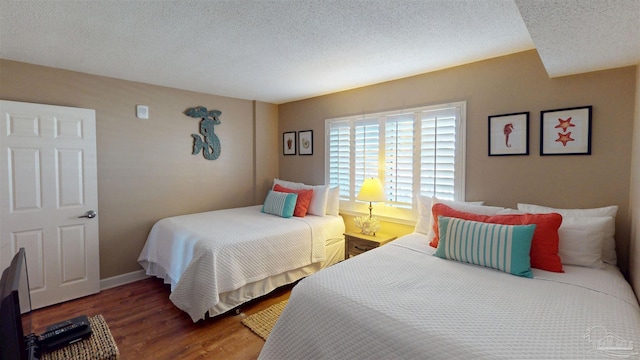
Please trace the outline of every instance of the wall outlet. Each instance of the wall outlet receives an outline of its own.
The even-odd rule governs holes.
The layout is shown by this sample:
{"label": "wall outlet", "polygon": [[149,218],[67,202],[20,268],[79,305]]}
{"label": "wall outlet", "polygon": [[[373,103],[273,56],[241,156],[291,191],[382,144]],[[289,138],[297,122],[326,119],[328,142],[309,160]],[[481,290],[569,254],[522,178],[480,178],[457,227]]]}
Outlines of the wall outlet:
{"label": "wall outlet", "polygon": [[148,106],[142,105],[137,105],[136,108],[136,114],[137,118],[142,119],[148,119],[149,113]]}

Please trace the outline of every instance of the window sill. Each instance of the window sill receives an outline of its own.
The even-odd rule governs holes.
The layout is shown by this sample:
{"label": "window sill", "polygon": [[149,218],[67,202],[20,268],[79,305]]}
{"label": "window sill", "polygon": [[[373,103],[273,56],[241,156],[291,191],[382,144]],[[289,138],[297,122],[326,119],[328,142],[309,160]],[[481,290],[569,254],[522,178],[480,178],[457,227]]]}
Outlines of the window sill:
{"label": "window sill", "polygon": [[[416,219],[411,219],[377,214],[373,211],[373,216],[378,218],[380,220],[386,222],[399,224],[411,226],[415,226],[417,221]],[[355,217],[368,215],[368,212],[364,213],[364,212],[353,211],[353,210],[340,209],[338,214],[342,214]]]}

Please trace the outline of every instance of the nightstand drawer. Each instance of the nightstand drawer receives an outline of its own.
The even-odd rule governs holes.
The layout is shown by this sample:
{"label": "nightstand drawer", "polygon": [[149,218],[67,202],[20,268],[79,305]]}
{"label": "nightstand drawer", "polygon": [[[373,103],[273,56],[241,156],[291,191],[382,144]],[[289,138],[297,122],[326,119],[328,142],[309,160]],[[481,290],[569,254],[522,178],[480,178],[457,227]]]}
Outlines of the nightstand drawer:
{"label": "nightstand drawer", "polygon": [[345,237],[345,258],[347,259],[353,256],[358,255],[383,245],[397,238],[395,236],[380,233],[376,236],[368,235],[352,232],[344,233]]}
{"label": "nightstand drawer", "polygon": [[372,243],[369,241],[364,241],[360,239],[355,238],[351,238],[349,242],[348,241],[348,246],[347,253],[351,255],[357,255],[375,248],[379,246],[378,244]]}

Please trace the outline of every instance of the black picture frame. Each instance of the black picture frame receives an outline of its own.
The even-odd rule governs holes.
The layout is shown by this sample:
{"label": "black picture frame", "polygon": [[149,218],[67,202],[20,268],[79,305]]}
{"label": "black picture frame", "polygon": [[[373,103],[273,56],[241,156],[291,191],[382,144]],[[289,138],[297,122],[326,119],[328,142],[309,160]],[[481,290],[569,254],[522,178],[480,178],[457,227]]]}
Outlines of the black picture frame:
{"label": "black picture frame", "polygon": [[313,130],[307,130],[303,131],[298,131],[298,147],[299,147],[298,151],[299,155],[313,155]]}
{"label": "black picture frame", "polygon": [[520,112],[507,114],[493,115],[488,117],[488,156],[502,156],[529,155],[529,112]]}
{"label": "black picture frame", "polygon": [[557,155],[591,155],[592,119],[592,106],[585,106],[541,111],[540,120],[540,156]]}
{"label": "black picture frame", "polygon": [[283,155],[296,155],[296,150],[297,146],[296,141],[296,133],[297,132],[294,131],[290,132],[284,132],[283,135]]}

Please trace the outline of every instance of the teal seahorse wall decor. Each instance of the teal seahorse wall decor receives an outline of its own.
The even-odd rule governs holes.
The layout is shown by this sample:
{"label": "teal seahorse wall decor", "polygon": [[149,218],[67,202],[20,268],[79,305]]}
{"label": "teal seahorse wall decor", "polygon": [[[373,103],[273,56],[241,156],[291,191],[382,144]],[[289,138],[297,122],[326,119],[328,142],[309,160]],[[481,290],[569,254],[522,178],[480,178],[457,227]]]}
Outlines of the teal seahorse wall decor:
{"label": "teal seahorse wall decor", "polygon": [[201,118],[200,125],[200,132],[202,138],[197,134],[192,134],[194,141],[192,154],[196,156],[201,150],[206,160],[215,160],[220,156],[221,148],[220,142],[214,131],[214,126],[221,124],[221,120],[219,118],[222,112],[218,110],[214,110],[208,111],[204,106],[197,106],[199,107],[190,108],[185,111],[185,114],[191,117],[197,118]]}

